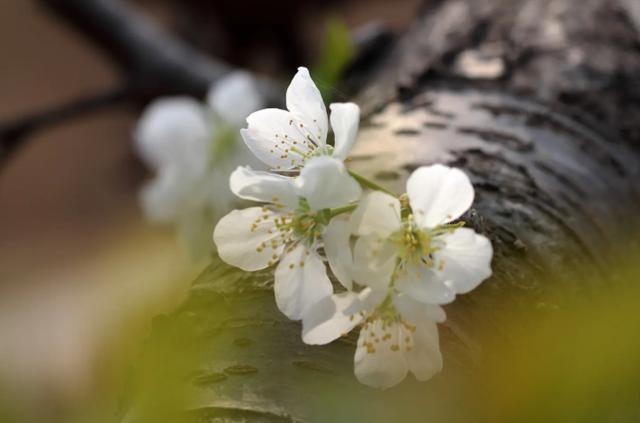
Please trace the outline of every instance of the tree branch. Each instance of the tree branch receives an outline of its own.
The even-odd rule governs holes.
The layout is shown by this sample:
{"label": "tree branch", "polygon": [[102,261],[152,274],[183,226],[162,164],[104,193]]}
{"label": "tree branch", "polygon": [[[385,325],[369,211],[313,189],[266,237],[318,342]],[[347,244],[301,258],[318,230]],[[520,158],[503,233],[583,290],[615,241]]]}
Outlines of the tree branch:
{"label": "tree branch", "polygon": [[110,55],[135,82],[133,86],[137,93],[146,97],[171,94],[187,94],[195,96],[202,96],[213,82],[226,74],[231,70],[229,66],[204,55],[185,43],[167,33],[134,7],[119,0],[38,0],[44,5],[89,37],[97,45]]}
{"label": "tree branch", "polygon": [[[617,282],[616,265],[620,253],[638,248],[635,227],[640,202],[638,152],[628,147],[640,138],[625,135],[640,133],[636,110],[639,96],[631,80],[640,69],[636,30],[630,29],[613,2],[558,0],[434,0],[411,28],[372,71],[371,79],[359,102],[369,114],[370,126],[361,128],[349,168],[400,193],[405,189],[407,177],[417,167],[441,162],[461,168],[470,176],[475,188],[474,207],[461,218],[471,227],[491,239],[494,251],[491,279],[446,307],[447,321],[439,327],[445,364],[444,372],[428,383],[416,384],[408,380],[388,391],[366,390],[353,377],[354,338],[348,337],[321,347],[307,346],[300,339],[300,325],[281,316],[274,303],[268,271],[251,275],[215,262],[193,286],[188,303],[172,317],[157,322],[152,339],[158,341],[192,327],[195,333],[190,339],[169,344],[192,346],[202,341],[203,359],[190,361],[191,370],[205,373],[189,383],[197,392],[199,417],[206,421],[208,409],[223,406],[240,410],[277,408],[278,414],[318,421],[484,421],[468,398],[450,400],[458,392],[505,394],[476,377],[493,358],[491,344],[528,356],[519,337],[542,319],[569,305],[572,298],[591,298],[608,293]],[[509,381],[519,395],[517,381],[540,376],[526,371]],[[149,343],[146,354],[157,353],[156,343]],[[547,395],[531,402],[546,407]],[[549,35],[549,23],[554,23],[554,36]],[[513,316],[525,323],[514,327]],[[166,382],[156,382],[153,386],[174,386]],[[239,376],[235,368],[251,370]],[[636,397],[631,405],[637,415]],[[555,375],[546,383],[556,383]],[[462,379],[461,390],[454,387]]]}
{"label": "tree branch", "polygon": [[124,85],[93,94],[58,105],[46,110],[39,111],[11,122],[0,123],[0,170],[5,162],[16,150],[20,143],[35,131],[51,125],[60,123],[67,119],[115,105],[131,97],[129,84]]}
{"label": "tree branch", "polygon": [[[229,66],[205,55],[164,31],[137,9],[119,0],[39,0],[42,4],[66,20],[77,29],[88,35],[91,40],[106,52],[121,68],[127,82],[117,89],[92,95],[60,105],[50,110],[38,112],[12,122],[0,124],[0,166],[33,131],[69,118],[126,100],[136,99],[144,101],[158,96],[179,94],[203,97],[211,85],[233,69]],[[262,78],[257,78],[259,91],[269,104],[278,104],[281,100],[275,95],[277,84]]]}

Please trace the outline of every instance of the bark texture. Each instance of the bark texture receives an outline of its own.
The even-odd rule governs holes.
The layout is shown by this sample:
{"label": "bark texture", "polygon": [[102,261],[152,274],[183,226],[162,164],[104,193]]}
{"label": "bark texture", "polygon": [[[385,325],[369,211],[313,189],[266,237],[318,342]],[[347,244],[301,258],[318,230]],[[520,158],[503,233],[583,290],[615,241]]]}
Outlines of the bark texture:
{"label": "bark texture", "polygon": [[[370,119],[361,133],[350,166],[401,193],[408,174],[418,166],[440,162],[461,167],[470,175],[476,190],[475,204],[462,220],[491,239],[495,248],[494,277],[446,308],[449,320],[440,328],[445,367],[443,374],[426,384],[408,380],[398,387],[381,393],[359,385],[351,373],[355,339],[352,335],[323,348],[302,345],[299,324],[285,319],[275,307],[268,273],[248,276],[216,262],[194,283],[191,297],[180,311],[156,326],[152,341],[178,328],[188,327],[191,339],[203,342],[206,359],[193,365],[194,375],[190,380],[199,397],[190,414],[201,421],[424,421],[426,415],[434,421],[470,421],[455,399],[456,379],[481,367],[483,346],[477,334],[491,332],[494,338],[507,343],[511,337],[501,311],[507,308],[534,316],[562,306],[565,297],[593,295],[616,283],[615,256],[620,249],[637,248],[632,228],[640,205],[638,161],[640,89],[633,81],[640,73],[640,34],[635,3],[592,0],[445,0],[427,3],[415,24],[369,77],[369,82],[357,98]],[[443,409],[450,410],[446,417],[436,414]]]}

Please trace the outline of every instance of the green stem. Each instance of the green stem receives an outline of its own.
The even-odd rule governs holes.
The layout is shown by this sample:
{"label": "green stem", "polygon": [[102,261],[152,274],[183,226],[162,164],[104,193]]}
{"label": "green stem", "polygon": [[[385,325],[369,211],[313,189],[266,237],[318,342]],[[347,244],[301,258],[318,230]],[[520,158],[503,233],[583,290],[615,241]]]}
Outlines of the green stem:
{"label": "green stem", "polygon": [[331,214],[331,218],[332,218],[341,214],[347,213],[352,211],[356,209],[357,205],[357,203],[353,203],[355,204],[352,204],[333,209],[332,208],[330,212]]}
{"label": "green stem", "polygon": [[456,230],[465,226],[465,222],[463,221],[459,221],[461,222],[444,224],[430,231],[431,236],[435,236],[440,235],[446,233],[450,233]]}
{"label": "green stem", "polygon": [[381,191],[390,195],[397,198],[397,194],[366,178],[350,170],[349,169],[349,174],[362,186],[374,190]]}

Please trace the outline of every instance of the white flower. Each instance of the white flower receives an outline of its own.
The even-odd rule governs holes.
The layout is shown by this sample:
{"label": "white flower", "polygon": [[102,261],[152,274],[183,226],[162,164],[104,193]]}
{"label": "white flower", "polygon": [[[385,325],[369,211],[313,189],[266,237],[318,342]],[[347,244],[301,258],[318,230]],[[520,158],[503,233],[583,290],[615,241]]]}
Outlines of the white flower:
{"label": "white flower", "polygon": [[354,361],[355,366],[354,371],[357,378],[363,384],[378,388],[388,388],[402,381],[410,370],[419,381],[426,381],[442,369],[442,357],[440,351],[437,323],[445,320],[445,312],[438,306],[417,302],[403,294],[393,293],[385,296],[385,291],[378,291],[366,288],[361,293],[347,292],[330,296],[313,305],[305,315],[303,321],[303,341],[308,344],[326,344],[349,332],[357,325],[361,325]]}
{"label": "white flower", "polygon": [[[346,205],[357,200],[361,194],[361,187],[347,172],[342,162],[330,157],[318,157],[310,160],[296,178],[240,167],[231,175],[230,182],[231,190],[240,198],[267,203],[265,206],[233,211],[221,219],[214,230],[214,238],[220,257],[226,262],[247,271],[255,271],[279,263],[275,271],[275,297],[279,309],[290,318],[296,320],[302,318],[305,309],[333,292],[323,261],[317,250],[323,245],[322,236],[331,220],[331,209]],[[327,253],[328,260],[332,260],[338,253]],[[325,244],[325,248],[331,250],[333,244]]]}
{"label": "white flower", "polygon": [[[375,280],[385,284],[391,283],[395,289],[422,302],[432,304],[444,304],[453,301],[456,294],[467,293],[491,275],[492,246],[489,240],[470,229],[449,224],[461,216],[472,204],[474,196],[473,188],[467,176],[461,170],[439,165],[418,168],[407,181],[407,197],[401,197],[402,202],[391,196],[377,191],[366,194],[352,216],[353,232],[360,236],[354,247],[354,273],[358,282],[371,285]],[[372,277],[385,274],[384,278]]]}
{"label": "white flower", "polygon": [[199,223],[212,224],[214,219],[229,210],[234,198],[228,187],[228,176],[239,164],[252,162],[252,156],[236,134],[247,115],[261,106],[262,100],[258,94],[254,80],[247,73],[235,72],[216,83],[209,92],[206,105],[188,97],[177,97],[158,99],[147,107],[137,125],[134,133],[135,145],[140,156],[157,174],[141,191],[141,203],[145,214],[149,220],[159,223],[177,223],[179,231],[196,234],[205,233]]}
{"label": "white flower", "polygon": [[240,132],[247,146],[259,159],[275,170],[285,170],[301,168],[307,159],[319,155],[329,155],[344,160],[350,151],[355,141],[358,129],[360,112],[358,106],[353,103],[334,103],[330,105],[331,113],[330,121],[335,135],[334,147],[327,145],[328,123],[326,108],[320,93],[305,67],[300,67],[287,89],[286,98],[287,110],[270,108],[255,112],[247,118],[248,127]]}

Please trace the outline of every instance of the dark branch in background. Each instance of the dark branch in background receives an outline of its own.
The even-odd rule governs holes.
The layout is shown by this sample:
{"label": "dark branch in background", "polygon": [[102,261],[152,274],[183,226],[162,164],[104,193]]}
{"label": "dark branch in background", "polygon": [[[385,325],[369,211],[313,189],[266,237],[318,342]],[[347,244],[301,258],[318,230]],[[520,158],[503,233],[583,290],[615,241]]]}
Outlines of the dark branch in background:
{"label": "dark branch in background", "polygon": [[126,85],[94,94],[59,105],[52,109],[36,112],[5,125],[0,125],[0,167],[9,158],[21,141],[38,129],[59,123],[69,118],[76,117],[110,106],[117,104],[127,99],[130,94],[130,86]]}
{"label": "dark branch in background", "polygon": [[[133,94],[143,98],[152,98],[160,95],[183,94],[202,97],[212,83],[232,70],[231,66],[208,56],[165,31],[133,6],[120,0],[37,0],[86,35],[114,59],[132,81]],[[381,24],[361,27],[353,33],[353,41],[360,56],[370,56],[373,49],[377,50],[391,38],[387,30]],[[282,101],[280,92],[273,89],[279,86],[273,81],[259,78],[261,82],[260,89],[270,103],[276,104]]]}
{"label": "dark branch in background", "polygon": [[[165,31],[133,6],[120,0],[37,0],[78,30],[87,36],[119,65],[123,74],[125,88],[80,99],[56,107],[51,110],[36,113],[16,121],[0,124],[0,166],[26,138],[33,131],[64,120],[126,100],[145,101],[163,95],[187,95],[203,97],[211,84],[234,69],[229,65],[206,55]],[[368,58],[373,50],[378,50],[382,44],[389,41],[390,37],[383,27],[377,26],[364,31],[355,31],[354,42],[361,57]],[[260,91],[270,105],[282,102],[278,83],[264,78],[258,78]]]}
{"label": "dark branch in background", "polygon": [[201,54],[190,46],[165,32],[141,12],[125,2],[117,0],[38,0],[88,37],[108,54],[134,82],[134,94],[149,97],[170,94],[187,94],[195,96],[202,96],[213,82],[231,71],[229,66]]}
{"label": "dark branch in background", "polygon": [[[124,82],[121,88],[75,100],[55,107],[50,110],[38,112],[15,121],[0,124],[0,166],[32,132],[55,123],[126,100],[145,101],[158,96],[179,94],[203,97],[211,84],[232,70],[230,66],[205,55],[166,32],[135,8],[119,0],[38,0],[88,37],[108,54],[121,68]],[[259,89],[269,103],[277,103],[274,81],[259,79]]]}

